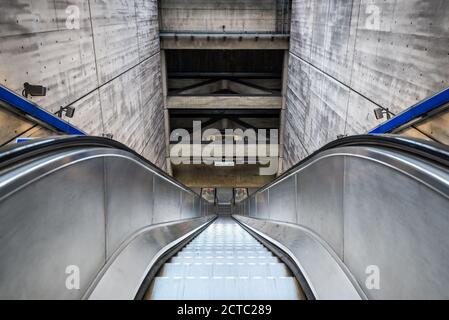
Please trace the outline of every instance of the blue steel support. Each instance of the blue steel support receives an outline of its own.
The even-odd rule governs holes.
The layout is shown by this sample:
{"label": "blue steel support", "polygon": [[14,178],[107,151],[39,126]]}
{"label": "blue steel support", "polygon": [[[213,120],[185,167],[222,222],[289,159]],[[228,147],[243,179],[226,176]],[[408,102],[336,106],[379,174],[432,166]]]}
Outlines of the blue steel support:
{"label": "blue steel support", "polygon": [[46,111],[35,104],[3,86],[0,85],[0,100],[4,101],[9,105],[31,116],[40,121],[49,125],[62,132],[72,135],[86,135],[86,133],[56,116]]}
{"label": "blue steel support", "polygon": [[449,103],[449,88],[417,104],[398,115],[381,125],[371,131],[370,134],[381,134],[390,133],[394,130],[424,115],[445,105]]}

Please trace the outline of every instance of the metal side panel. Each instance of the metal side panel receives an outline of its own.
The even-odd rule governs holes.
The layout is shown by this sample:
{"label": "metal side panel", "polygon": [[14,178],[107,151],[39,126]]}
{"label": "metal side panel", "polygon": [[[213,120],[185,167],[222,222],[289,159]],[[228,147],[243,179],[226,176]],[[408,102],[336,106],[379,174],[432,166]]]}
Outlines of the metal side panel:
{"label": "metal side panel", "polygon": [[324,161],[320,161],[312,164],[307,169],[296,174],[297,179],[297,206],[298,224],[305,226],[321,236],[333,249],[337,253],[342,260],[343,258],[343,203],[344,157],[333,157]]}
{"label": "metal side panel", "polygon": [[271,218],[273,219],[284,222],[293,223],[297,223],[296,204],[296,180],[294,176],[292,176],[282,181],[282,183],[276,184],[269,189],[269,207],[270,213],[276,212],[276,215]]}
{"label": "metal side panel", "polygon": [[257,211],[257,216],[258,218],[269,219],[269,206],[268,208],[269,200],[269,191],[267,190],[264,192],[259,193],[255,196]]}
{"label": "metal side panel", "polygon": [[249,197],[248,199],[244,201],[244,215],[249,216],[251,216],[250,199]]}
{"label": "metal side panel", "polygon": [[[105,202],[107,215],[107,254],[109,258],[124,240],[128,238],[133,232],[146,226],[151,225],[153,212],[153,184],[154,174],[150,171],[144,170],[138,163],[130,161],[125,158],[105,158],[105,180],[107,193]],[[133,202],[132,206],[128,205]]]}
{"label": "metal side panel", "polygon": [[125,243],[117,252],[93,284],[86,296],[86,298],[94,300],[105,300],[114,299],[127,300],[134,299],[143,281],[153,264],[156,263],[160,256],[170,248],[198,230],[214,218],[210,216],[201,218],[179,222],[169,223],[153,226],[140,230]]}
{"label": "metal side panel", "polygon": [[201,198],[196,196],[194,198],[194,209],[193,209],[196,216],[201,215]]}
{"label": "metal side panel", "polygon": [[257,218],[257,212],[256,199],[255,197],[251,197],[248,201],[249,211],[249,216],[256,218]]}
{"label": "metal side panel", "polygon": [[[445,152],[435,153],[432,146],[428,157],[421,153],[398,149],[375,146],[352,146],[330,149],[316,154],[274,183],[262,189],[259,193],[269,191],[270,213],[270,222],[261,225],[270,237],[274,230],[280,244],[294,243],[290,250],[303,255],[299,262],[307,272],[316,268],[313,274],[326,270],[326,264],[320,262],[322,257],[311,258],[320,251],[312,252],[310,238],[304,237],[297,241],[289,238],[295,232],[284,230],[282,234],[266,225],[285,219],[285,211],[280,209],[297,205],[297,229],[312,235],[334,256],[335,260],[345,263],[341,267],[351,279],[355,279],[368,299],[415,299],[432,298],[449,299],[449,238],[446,233],[449,228],[449,172],[445,163]],[[290,196],[291,179],[297,176],[297,200]],[[273,192],[280,185],[284,185],[284,201],[280,202]],[[311,283],[311,287],[322,285],[318,276]],[[331,275],[336,275],[328,270],[320,276],[325,280]],[[338,296],[339,287],[328,288],[336,291],[331,295]]]}
{"label": "metal side panel", "polygon": [[255,219],[239,216],[233,217],[281,249],[293,259],[303,275],[315,298],[321,300],[359,300],[365,298],[362,291],[346,269],[344,265],[333,252],[331,248],[310,231],[297,225],[266,220]]}
{"label": "metal side panel", "polygon": [[[12,193],[3,197],[0,202],[0,299],[78,299],[87,288],[105,262],[105,226],[103,178],[103,159],[99,158],[82,162],[75,166],[66,167],[52,173],[41,171],[47,175],[25,186],[21,186]],[[80,272],[80,290],[70,290],[65,286],[68,275],[65,270],[70,266],[75,266]],[[73,272],[74,268],[67,271]]]}
{"label": "metal side panel", "polygon": [[154,193],[154,200],[153,219],[152,223],[155,224],[164,222],[173,221],[181,219],[181,190],[174,185],[167,181],[166,181],[159,177],[154,177],[154,184],[157,188],[155,186]]}
{"label": "metal side panel", "polygon": [[195,207],[195,197],[194,195],[187,192],[182,192],[182,197],[181,218],[184,219],[193,218],[196,216]]}
{"label": "metal side panel", "polygon": [[368,298],[374,299],[449,299],[449,239],[448,235],[449,225],[449,199],[420,182],[392,168],[379,163],[369,162],[359,158],[347,158],[346,163],[345,194],[345,262],[360,282],[368,278],[367,271],[372,273],[375,267],[379,272],[379,288],[367,291]]}
{"label": "metal side panel", "polygon": [[[154,221],[167,222],[181,219],[180,193],[186,193],[200,201],[198,196],[172,181],[150,164],[128,151],[102,147],[73,147],[56,150],[20,161],[4,170],[0,177],[0,299],[80,299],[92,285],[93,281],[106,272],[109,265],[119,257],[124,244],[129,244],[132,238],[144,230],[151,229]],[[146,250],[151,250],[151,245],[165,246],[176,237],[190,231],[187,227],[179,227],[162,235],[154,233],[154,237],[146,237],[150,247],[139,247],[140,254],[127,255],[127,269],[120,269],[132,280],[142,277],[141,261],[147,257]],[[154,195],[153,188],[160,194],[169,193],[164,197],[159,197],[157,203],[153,204]],[[193,218],[200,217],[200,212],[190,211],[189,216]],[[190,220],[185,219],[182,223],[188,226]],[[128,251],[136,245],[130,244]],[[151,218],[157,212],[156,220]],[[77,289],[77,278],[80,284]]]}

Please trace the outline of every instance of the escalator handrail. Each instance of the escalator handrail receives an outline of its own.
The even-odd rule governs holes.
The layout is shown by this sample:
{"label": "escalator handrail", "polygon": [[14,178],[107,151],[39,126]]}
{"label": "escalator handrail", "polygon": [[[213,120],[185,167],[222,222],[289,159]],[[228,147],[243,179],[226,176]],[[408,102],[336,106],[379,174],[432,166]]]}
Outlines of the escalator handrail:
{"label": "escalator handrail", "polygon": [[449,169],[449,146],[444,145],[439,143],[420,139],[388,134],[377,135],[371,134],[359,135],[342,138],[329,143],[305,158],[268,184],[258,189],[253,195],[257,194],[267,189],[276,184],[300,169],[307,162],[319,154],[332,149],[347,147],[380,147],[408,153]]}
{"label": "escalator handrail", "polygon": [[116,149],[130,153],[146,164],[156,173],[173,184],[191,193],[199,196],[196,192],[181,183],[170,176],[164,171],[142,156],[127,146],[117,141],[105,137],[89,136],[80,136],[72,135],[70,136],[59,136],[37,139],[21,143],[0,148],[0,172],[11,166],[19,164],[23,161],[54,152],[73,148],[86,147],[92,148],[96,147]]}
{"label": "escalator handrail", "polygon": [[[341,147],[358,146],[370,146],[386,148],[411,154],[420,157],[444,167],[449,168],[449,147],[438,143],[412,138],[394,135],[358,135],[335,140],[316,151],[304,159],[267,185],[259,189],[256,193],[266,189],[282,180],[287,176],[298,170],[302,165],[322,152]],[[188,190],[196,194],[194,191],[183,185],[168,175],[158,167],[136,152],[118,141],[102,137],[90,136],[59,136],[47,138],[38,139],[27,142],[5,147],[0,149],[0,170],[24,160],[47,153],[69,148],[80,147],[101,147],[117,149],[131,153],[147,164],[155,171],[181,188]]]}

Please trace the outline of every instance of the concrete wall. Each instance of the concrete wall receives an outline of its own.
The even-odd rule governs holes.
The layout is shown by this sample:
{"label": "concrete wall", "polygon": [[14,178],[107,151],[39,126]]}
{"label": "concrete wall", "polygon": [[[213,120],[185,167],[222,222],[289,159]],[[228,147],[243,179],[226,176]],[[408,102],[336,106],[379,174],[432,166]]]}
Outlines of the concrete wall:
{"label": "concrete wall", "polygon": [[[75,118],[68,120],[92,135],[113,134],[115,139],[126,144],[161,167],[165,166],[165,148],[163,120],[163,103],[161,85],[160,49],[158,31],[157,0],[115,0],[111,1],[93,0],[13,0],[0,2],[0,82],[20,94],[24,82],[45,85],[49,90],[46,97],[32,99],[51,112],[58,110],[60,106],[70,105],[76,108]],[[79,29],[76,23],[72,16],[79,16]]]}
{"label": "concrete wall", "polygon": [[228,0],[224,1],[220,0],[160,0],[161,26],[161,31],[197,31],[222,32],[224,25],[226,31],[230,32],[245,31],[249,32],[276,31],[277,14],[276,0]]}
{"label": "concrete wall", "polygon": [[284,138],[284,170],[319,148],[342,134],[350,135],[364,133],[382,122],[374,118],[373,110],[379,107],[388,108],[396,114],[425,98],[449,86],[449,2],[445,0],[306,0],[293,0],[288,88],[286,95],[286,120]]}
{"label": "concrete wall", "polygon": [[210,187],[233,188],[237,186],[253,188],[257,189],[271,182],[276,177],[260,175],[260,166],[256,165],[238,165],[234,167],[221,167],[217,169],[217,167],[201,164],[203,165],[172,165],[173,169],[173,176],[183,184],[191,188],[203,188]]}

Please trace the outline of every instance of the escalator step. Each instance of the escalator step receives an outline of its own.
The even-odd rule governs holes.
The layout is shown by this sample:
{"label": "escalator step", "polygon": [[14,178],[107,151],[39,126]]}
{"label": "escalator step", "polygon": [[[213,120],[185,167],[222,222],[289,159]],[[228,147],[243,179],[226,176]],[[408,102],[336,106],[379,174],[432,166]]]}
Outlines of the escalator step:
{"label": "escalator step", "polygon": [[194,245],[190,244],[185,247],[185,249],[190,250],[231,250],[243,250],[245,251],[260,250],[265,248],[261,245],[231,245],[233,244],[227,245]]}
{"label": "escalator step", "polygon": [[264,257],[272,257],[273,255],[272,253],[268,251],[264,252],[263,251],[259,252],[253,251],[237,251],[233,252],[223,251],[198,251],[194,252],[182,252],[178,253],[178,257],[192,258],[205,257],[203,258],[210,257],[250,257],[248,258],[257,257],[259,258]]}
{"label": "escalator step", "polygon": [[207,256],[200,256],[188,257],[176,256],[171,259],[171,262],[176,263],[194,262],[225,263],[251,262],[266,263],[275,263],[279,262],[278,258],[274,256],[269,257],[263,256],[260,257],[256,256],[247,257],[249,256],[223,256],[219,257]]}
{"label": "escalator step", "polygon": [[290,273],[286,266],[282,263],[201,263],[166,263],[160,273],[160,277],[168,276],[177,277],[198,276],[198,275],[210,277],[224,277],[228,276],[237,277],[251,277],[263,275],[270,277],[286,277],[290,275]]}
{"label": "escalator step", "polygon": [[181,250],[162,267],[146,295],[146,299],[166,299],[170,300],[179,299],[188,300],[192,299],[235,300],[274,300],[281,299],[290,300],[303,298],[302,292],[297,281],[286,266],[272,253],[231,218],[220,217]]}
{"label": "escalator step", "polygon": [[296,279],[291,277],[192,277],[156,277],[154,281],[150,299],[157,300],[206,300],[210,299],[215,300],[262,300],[266,299],[273,300],[295,300],[300,298],[299,290]]}
{"label": "escalator step", "polygon": [[216,255],[226,255],[224,256],[231,255],[258,255],[258,256],[267,254],[272,257],[272,253],[270,251],[261,249],[259,250],[240,250],[236,249],[234,250],[230,249],[226,250],[202,250],[182,249],[178,254],[178,256],[187,255],[199,255],[197,254],[211,255],[215,256]]}

